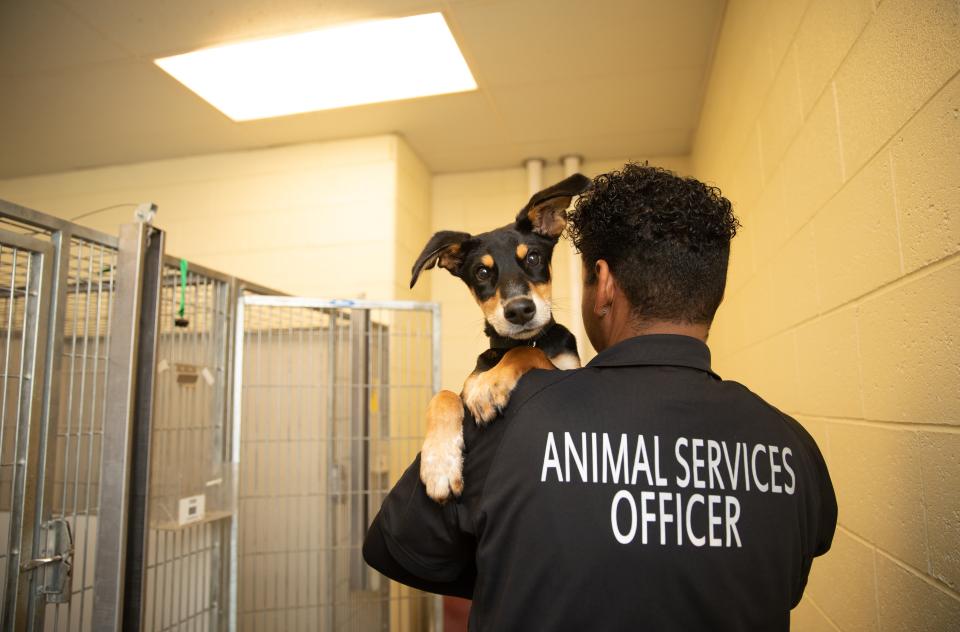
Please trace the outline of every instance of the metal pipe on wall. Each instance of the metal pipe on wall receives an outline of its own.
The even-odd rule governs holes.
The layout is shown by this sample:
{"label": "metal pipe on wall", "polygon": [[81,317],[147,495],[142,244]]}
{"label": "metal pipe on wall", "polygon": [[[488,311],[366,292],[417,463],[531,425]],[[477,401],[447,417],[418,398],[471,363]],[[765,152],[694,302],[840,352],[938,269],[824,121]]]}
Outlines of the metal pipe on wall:
{"label": "metal pipe on wall", "polygon": [[524,163],[527,172],[528,190],[528,197],[540,191],[543,187],[543,170],[546,162],[540,158],[529,158]]}

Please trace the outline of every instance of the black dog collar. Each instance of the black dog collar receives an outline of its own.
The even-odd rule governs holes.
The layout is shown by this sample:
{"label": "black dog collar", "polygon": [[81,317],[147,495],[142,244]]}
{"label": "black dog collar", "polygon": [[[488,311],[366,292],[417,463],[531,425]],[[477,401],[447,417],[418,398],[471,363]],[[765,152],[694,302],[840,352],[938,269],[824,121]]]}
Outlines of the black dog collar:
{"label": "black dog collar", "polygon": [[486,333],[490,340],[490,349],[505,351],[516,347],[525,346],[536,347],[538,344],[555,325],[555,321],[552,318],[543,328],[538,335],[528,339],[513,339],[504,337],[497,334],[489,324],[485,325]]}

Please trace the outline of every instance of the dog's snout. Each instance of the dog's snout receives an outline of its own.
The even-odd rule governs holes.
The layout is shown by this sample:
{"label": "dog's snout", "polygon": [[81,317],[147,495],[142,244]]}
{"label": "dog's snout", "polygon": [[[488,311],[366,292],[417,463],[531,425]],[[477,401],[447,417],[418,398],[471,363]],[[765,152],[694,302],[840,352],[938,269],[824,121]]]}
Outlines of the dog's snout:
{"label": "dog's snout", "polygon": [[536,312],[536,307],[533,301],[527,298],[518,298],[507,302],[504,306],[504,316],[510,322],[516,325],[522,325],[530,321],[534,316]]}

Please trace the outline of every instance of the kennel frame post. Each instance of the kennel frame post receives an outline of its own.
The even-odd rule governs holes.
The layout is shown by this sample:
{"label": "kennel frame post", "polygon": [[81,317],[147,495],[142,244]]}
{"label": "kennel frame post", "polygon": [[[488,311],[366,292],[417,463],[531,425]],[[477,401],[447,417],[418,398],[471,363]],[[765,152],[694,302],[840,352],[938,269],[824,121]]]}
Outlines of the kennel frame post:
{"label": "kennel frame post", "polygon": [[[39,440],[41,448],[38,469],[37,488],[41,492],[36,508],[34,557],[38,556],[44,539],[42,532],[43,525],[52,517],[53,492],[54,486],[47,483],[48,465],[54,463],[56,456],[56,425],[59,408],[59,389],[56,382],[60,375],[64,342],[63,335],[65,325],[72,232],[68,230],[56,230],[50,234],[52,249],[52,272],[50,296],[45,369],[43,382],[41,424]],[[34,573],[28,617],[31,625],[38,629],[42,628],[46,608],[44,596],[39,594],[41,576],[45,579],[49,570],[43,569]],[[71,597],[71,580],[66,577],[61,603],[69,602]]]}
{"label": "kennel frame post", "polygon": [[[224,340],[214,344],[223,354],[223,375],[218,377],[225,382],[225,389],[219,396],[223,396],[222,417],[219,422],[218,437],[214,439],[214,450],[219,446],[219,454],[213,455],[216,460],[230,465],[231,493],[236,501],[237,470],[233,465],[232,450],[233,446],[232,427],[233,414],[235,333],[237,320],[238,298],[242,291],[242,284],[238,279],[231,277],[226,282],[222,308],[225,314],[227,324],[222,333]],[[237,508],[234,501],[233,512],[228,528],[222,532],[219,546],[213,551],[213,565],[216,570],[211,580],[211,600],[214,607],[211,613],[210,629],[215,632],[227,632],[235,629],[229,620],[233,600],[230,585],[233,561],[231,555],[233,526]]]}
{"label": "kennel frame post", "polygon": [[[350,315],[349,345],[351,362],[349,371],[351,389],[350,398],[348,436],[349,453],[348,492],[347,496],[349,533],[350,541],[362,541],[367,527],[367,503],[358,490],[368,489],[370,416],[369,405],[370,374],[369,360],[370,310],[358,310]],[[350,556],[349,584],[351,590],[366,590],[368,586],[365,564],[359,551],[354,550]]]}
{"label": "kennel frame post", "polygon": [[118,253],[114,308],[111,336],[113,340],[108,359],[109,372],[102,444],[100,512],[96,554],[97,579],[94,588],[91,628],[98,631],[127,629],[128,623],[140,628],[142,619],[145,545],[147,530],[147,499],[149,476],[150,419],[153,409],[153,388],[156,370],[157,311],[163,259],[163,233],[146,223],[121,225]]}
{"label": "kennel frame post", "polygon": [[[30,237],[3,232],[4,245],[28,253],[29,262],[24,292],[24,310],[20,365],[18,371],[17,415],[9,535],[10,548],[7,563],[2,626],[4,630],[30,630],[29,617],[34,586],[38,574],[42,576],[42,569],[24,570],[20,566],[31,557],[41,543],[36,537],[39,527],[35,522],[37,517],[37,493],[38,463],[42,455],[39,439],[42,422],[42,399],[34,396],[38,378],[44,375],[46,355],[46,337],[49,312],[49,288],[52,278],[52,246]],[[11,299],[15,296],[15,277],[11,282]],[[11,300],[9,310],[14,308],[15,301]]]}
{"label": "kennel frame post", "polygon": [[126,571],[124,579],[124,594],[122,624],[123,632],[139,632],[144,626],[145,606],[146,560],[149,530],[149,498],[151,463],[151,443],[155,396],[157,357],[160,321],[159,317],[165,244],[165,232],[146,226],[150,229],[143,267],[143,283],[140,308],[139,345],[136,367],[136,401],[134,413],[133,449],[131,457],[131,499],[128,532]]}
{"label": "kennel frame post", "polygon": [[233,369],[231,404],[230,463],[237,474],[234,478],[232,491],[234,511],[230,526],[228,605],[228,630],[236,632],[238,622],[237,607],[239,572],[239,557],[238,536],[240,505],[239,500],[239,471],[241,442],[243,357],[245,332],[244,315],[244,296],[238,291],[236,298],[235,318],[234,322],[235,332],[234,348],[232,357]]}

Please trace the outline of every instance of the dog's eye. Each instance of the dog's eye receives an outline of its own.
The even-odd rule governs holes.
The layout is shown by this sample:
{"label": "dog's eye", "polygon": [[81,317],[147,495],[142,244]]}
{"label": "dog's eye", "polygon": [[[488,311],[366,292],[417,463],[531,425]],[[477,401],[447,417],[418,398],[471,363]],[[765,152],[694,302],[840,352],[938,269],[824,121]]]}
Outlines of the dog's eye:
{"label": "dog's eye", "polygon": [[534,267],[540,265],[542,259],[540,254],[536,252],[530,252],[526,257],[526,262],[529,266]]}
{"label": "dog's eye", "polygon": [[485,266],[480,266],[475,272],[475,277],[481,282],[489,280],[491,273],[490,269]]}

